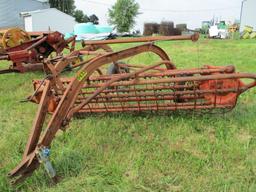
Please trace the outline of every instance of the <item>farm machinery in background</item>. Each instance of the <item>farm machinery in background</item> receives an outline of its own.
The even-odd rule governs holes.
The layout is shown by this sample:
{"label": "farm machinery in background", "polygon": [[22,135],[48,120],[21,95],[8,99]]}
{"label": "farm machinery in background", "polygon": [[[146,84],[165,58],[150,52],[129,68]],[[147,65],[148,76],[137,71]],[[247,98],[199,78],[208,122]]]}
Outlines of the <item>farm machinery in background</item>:
{"label": "farm machinery in background", "polygon": [[[34,80],[34,93],[27,99],[38,104],[38,109],[22,159],[19,165],[8,174],[12,181],[12,185],[21,182],[28,177],[42,164],[51,178],[57,178],[56,173],[50,161],[50,146],[59,130],[66,130],[73,116],[99,113],[161,111],[167,111],[186,110],[190,111],[199,110],[205,112],[226,112],[232,110],[236,105],[239,95],[256,86],[256,74],[235,72],[235,66],[228,66],[218,67],[209,65],[197,68],[185,69],[178,69],[165,51],[154,43],[154,41],[161,40],[189,40],[196,41],[199,35],[194,35],[190,36],[160,37],[151,37],[132,39],[123,39],[100,41],[85,41],[82,49],[73,51],[71,53],[56,60],[50,58],[45,60],[44,64],[46,76],[43,80]],[[67,77],[63,71],[69,64],[86,55],[91,55],[89,59],[81,61],[73,67],[80,67],[73,77]],[[115,43],[130,43],[132,42],[146,42],[148,43],[115,52],[107,45]],[[148,62],[157,61],[154,63],[142,63],[141,59],[137,59],[135,64],[133,58],[143,53]]]}
{"label": "farm machinery in background", "polygon": [[228,26],[227,26],[225,21],[221,21],[219,22],[214,23],[210,26],[209,31],[209,37],[212,38],[226,39],[228,36]]}
{"label": "farm machinery in background", "polygon": [[245,26],[242,33],[241,34],[241,38],[244,39],[256,39],[256,31],[252,28],[254,27],[249,26]]}
{"label": "farm machinery in background", "polygon": [[43,68],[43,60],[48,57],[54,53],[55,53],[55,57],[56,56],[61,54],[65,48],[70,49],[70,51],[73,51],[75,47],[75,37],[72,37],[66,40],[64,39],[64,35],[58,32],[46,32],[32,33],[28,33],[18,28],[9,29],[0,31],[0,60],[7,60],[12,62],[12,65],[8,69],[0,70],[0,74],[14,72],[18,72],[23,73],[27,71],[42,70]]}
{"label": "farm machinery in background", "polygon": [[202,25],[200,30],[202,34],[208,35],[209,38],[223,39],[232,38],[233,34],[234,34],[239,31],[239,24],[236,22],[232,24],[227,24],[227,22],[223,21],[219,21],[219,22],[214,19],[210,20],[212,21],[204,21],[203,20]]}
{"label": "farm machinery in background", "polygon": [[226,21],[215,22],[214,18],[213,20],[209,21],[204,21],[202,22],[201,33],[204,34],[208,35],[209,38],[215,38],[226,39],[228,36],[228,27],[225,22]]}

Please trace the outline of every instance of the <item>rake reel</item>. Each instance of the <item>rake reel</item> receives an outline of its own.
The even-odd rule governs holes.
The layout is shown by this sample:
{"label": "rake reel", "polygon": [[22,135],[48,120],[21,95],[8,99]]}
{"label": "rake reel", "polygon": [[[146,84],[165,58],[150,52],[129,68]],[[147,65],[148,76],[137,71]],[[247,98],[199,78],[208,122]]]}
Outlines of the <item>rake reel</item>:
{"label": "rake reel", "polygon": [[[9,174],[13,184],[20,182],[32,174],[39,166],[42,163],[51,177],[55,179],[56,175],[49,159],[49,152],[51,144],[56,134],[60,130],[65,130],[73,116],[79,114],[109,113],[150,111],[203,110],[209,111],[216,110],[230,110],[235,107],[239,96],[246,91],[256,86],[256,75],[249,73],[237,73],[234,66],[215,67],[213,66],[204,66],[200,68],[186,69],[177,69],[166,53],[159,47],[151,43],[149,43],[120,51],[101,54],[88,61],[83,61],[78,65],[82,68],[71,78],[61,77],[62,70],[71,62],[76,59],[79,55],[87,53],[84,49],[76,51],[63,58],[53,65],[49,59],[45,64],[49,75],[43,80],[37,80],[33,81],[35,92],[29,99],[39,105],[32,129],[23,156],[21,163],[13,170]],[[158,56],[159,60],[156,64],[125,64],[125,60],[144,53],[150,53]],[[114,73],[109,73],[109,69],[114,65],[121,70]],[[50,120],[46,122],[47,113],[51,115]]]}

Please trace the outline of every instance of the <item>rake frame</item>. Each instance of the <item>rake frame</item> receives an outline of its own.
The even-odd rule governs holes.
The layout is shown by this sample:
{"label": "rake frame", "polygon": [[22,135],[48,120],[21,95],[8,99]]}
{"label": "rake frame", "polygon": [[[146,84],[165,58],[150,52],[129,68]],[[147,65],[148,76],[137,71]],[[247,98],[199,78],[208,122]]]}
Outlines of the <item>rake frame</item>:
{"label": "rake frame", "polygon": [[[239,95],[256,86],[256,75],[249,73],[236,73],[234,66],[220,67],[205,66],[201,68],[178,70],[165,52],[159,47],[151,43],[148,43],[131,48],[116,52],[102,53],[89,60],[80,62],[81,68],[75,76],[71,78],[61,78],[60,74],[70,62],[76,60],[79,55],[91,53],[90,51],[96,49],[91,47],[75,51],[59,60],[55,65],[51,65],[51,59],[44,63],[48,73],[47,79],[40,81],[34,81],[34,86],[35,92],[29,99],[39,104],[38,109],[24,153],[23,158],[19,165],[9,173],[9,177],[13,179],[11,184],[15,184],[24,180],[29,176],[39,167],[42,151],[49,149],[54,138],[59,130],[65,130],[70,121],[74,115],[79,114],[119,112],[144,111],[155,111],[166,110],[170,111],[183,110],[202,110],[225,109],[230,110],[234,108],[237,102]],[[158,55],[161,60],[156,64],[148,66],[131,66],[124,64],[118,64],[119,61],[125,59],[144,53],[150,52]],[[104,74],[102,68],[110,63],[135,69],[134,72],[115,74]],[[45,120],[48,111],[52,115],[47,125]],[[250,79],[253,81],[247,84],[243,83],[241,79]],[[44,123],[47,126],[43,132]]]}

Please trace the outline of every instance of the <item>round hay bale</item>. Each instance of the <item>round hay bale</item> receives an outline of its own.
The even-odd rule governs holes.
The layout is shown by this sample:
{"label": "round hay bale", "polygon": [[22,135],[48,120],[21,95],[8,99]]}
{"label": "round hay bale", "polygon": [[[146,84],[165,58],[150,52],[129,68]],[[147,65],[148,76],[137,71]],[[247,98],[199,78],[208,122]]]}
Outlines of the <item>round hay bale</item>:
{"label": "round hay bale", "polygon": [[178,24],[177,23],[176,28],[181,30],[182,31],[186,31],[187,29],[187,24]]}
{"label": "round hay bale", "polygon": [[159,32],[161,35],[168,36],[174,35],[174,23],[172,22],[161,22],[159,30]]}
{"label": "round hay bale", "polygon": [[154,34],[158,34],[159,32],[159,24],[155,23],[145,23],[144,26],[144,31],[143,35],[148,36],[150,36]]}
{"label": "round hay bale", "polygon": [[175,28],[174,30],[174,34],[175,36],[182,35],[182,30],[178,28]]}

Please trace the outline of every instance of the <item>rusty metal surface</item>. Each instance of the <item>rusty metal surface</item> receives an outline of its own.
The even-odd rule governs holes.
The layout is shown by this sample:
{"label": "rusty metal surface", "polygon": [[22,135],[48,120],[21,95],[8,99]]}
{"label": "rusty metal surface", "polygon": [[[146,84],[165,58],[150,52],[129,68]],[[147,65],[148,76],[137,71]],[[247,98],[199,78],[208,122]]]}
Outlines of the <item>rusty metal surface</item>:
{"label": "rusty metal surface", "polygon": [[[256,87],[256,74],[235,72],[235,66],[214,67],[216,66],[204,66],[200,68],[186,69],[177,69],[166,53],[158,46],[148,43],[131,48],[116,52],[106,52],[86,61],[81,61],[77,66],[81,67],[77,73],[72,77],[61,77],[62,70],[71,62],[76,60],[80,55],[89,54],[94,51],[95,47],[87,47],[81,50],[77,50],[64,57],[58,58],[56,62],[54,59],[47,60],[45,64],[47,76],[44,80],[36,80],[33,82],[34,88],[34,93],[27,99],[39,105],[38,109],[22,159],[19,165],[8,174],[14,184],[22,181],[31,175],[39,166],[41,161],[38,155],[42,150],[50,148],[52,142],[59,130],[65,130],[73,116],[79,114],[152,111],[201,110],[208,112],[215,110],[229,111],[234,108],[240,95],[251,88]],[[153,54],[158,56],[159,62],[152,64],[128,64],[120,62],[143,53]],[[114,66],[119,70],[109,73],[107,68]],[[46,113],[51,113],[51,118],[46,120]]]}
{"label": "rusty metal surface", "polygon": [[53,33],[49,31],[38,31],[36,32],[27,32],[31,37],[35,38],[43,35],[46,34]]}
{"label": "rusty metal surface", "polygon": [[[17,72],[17,71],[22,73],[30,70],[34,71],[39,69],[43,70],[43,64],[41,64],[41,67],[37,67],[32,64],[37,63],[43,63],[43,58],[44,59],[47,58],[50,54],[54,52],[58,55],[66,48],[71,44],[70,49],[71,53],[75,48],[75,37],[70,38],[65,41],[62,34],[58,32],[39,32],[35,33],[25,33],[29,36],[33,35],[36,38],[29,41],[19,42],[21,44],[4,49],[4,52],[1,51],[0,60],[9,60],[13,63],[10,67],[10,69],[1,70],[0,74],[12,72]],[[199,37],[198,33],[193,35],[185,36],[169,36],[161,37],[163,36],[155,37],[146,37],[123,39],[110,40],[96,41],[87,41],[83,42],[84,49],[80,50],[80,55],[92,55],[96,57],[102,55],[107,52],[114,52],[108,45],[109,44],[126,43],[143,42],[166,41],[181,40],[188,40],[197,41]],[[101,52],[95,52],[100,49],[104,50]],[[76,67],[75,63],[73,67]],[[29,67],[26,65],[30,65]],[[86,61],[89,62],[90,60]]]}
{"label": "rusty metal surface", "polygon": [[25,31],[19,28],[9,28],[11,29],[6,29],[0,30],[0,48],[5,49],[6,49],[20,45],[31,40],[31,38],[29,34]]}
{"label": "rusty metal surface", "polygon": [[[70,38],[65,41],[63,34],[56,32],[50,33],[44,33],[36,38],[31,40],[19,42],[19,44],[10,47],[6,47],[0,56],[0,60],[9,60],[13,62],[9,69],[0,70],[0,74],[17,71],[22,73],[28,71],[32,70],[32,71],[40,69],[43,70],[43,60],[53,53],[57,55],[61,53],[65,48],[69,48],[73,52],[75,44],[75,37]],[[15,38],[18,35],[14,34]],[[40,62],[42,64],[38,67]],[[70,48],[69,44],[72,44]],[[20,40],[20,38],[17,39]]]}
{"label": "rusty metal surface", "polygon": [[188,40],[197,41],[199,38],[199,34],[197,33],[193,35],[189,35],[171,36],[167,36],[143,37],[132,38],[124,39],[105,40],[97,41],[83,41],[83,44],[86,45],[95,45],[112,44],[130,43],[147,42],[162,41],[166,41],[183,40]]}

